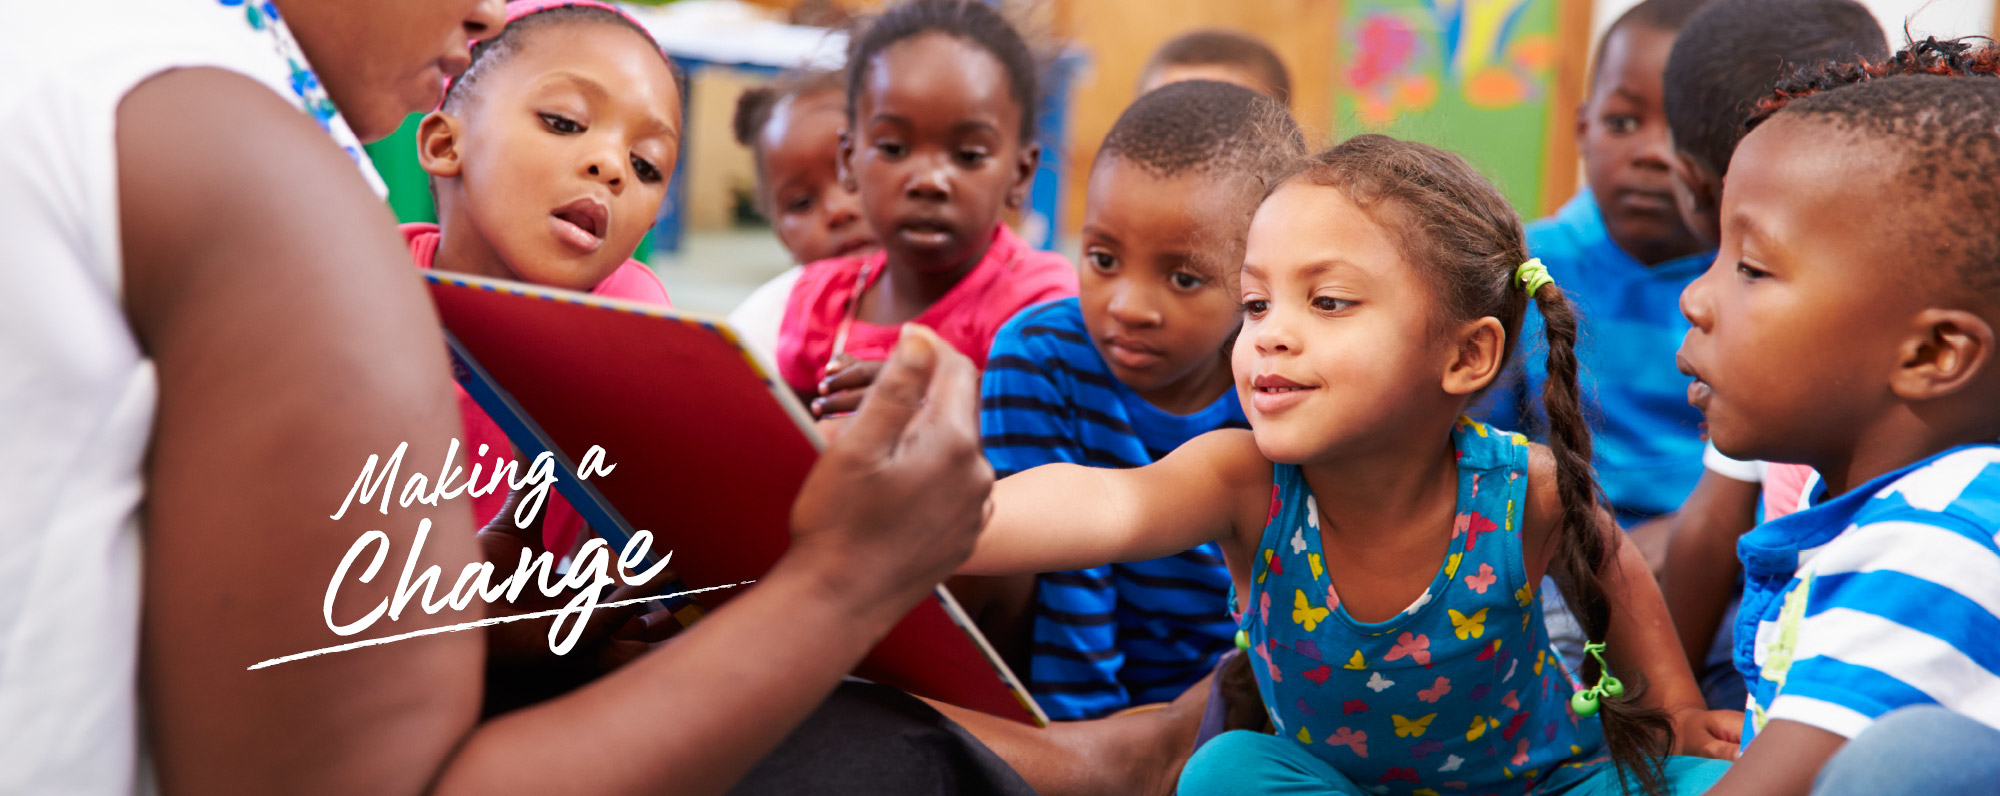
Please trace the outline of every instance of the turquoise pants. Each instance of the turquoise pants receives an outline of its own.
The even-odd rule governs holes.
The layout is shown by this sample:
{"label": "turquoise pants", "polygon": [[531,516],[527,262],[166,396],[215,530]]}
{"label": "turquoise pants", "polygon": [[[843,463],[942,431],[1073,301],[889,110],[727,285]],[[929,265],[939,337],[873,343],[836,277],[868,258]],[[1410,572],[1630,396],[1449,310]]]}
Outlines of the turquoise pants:
{"label": "turquoise pants", "polygon": [[[1265,794],[1269,796],[1374,796],[1297,742],[1285,737],[1233,730],[1213,738],[1196,752],[1185,768],[1178,785],[1177,796],[1219,796],[1223,794]],[[1664,764],[1669,796],[1692,796],[1705,792],[1728,770],[1728,761],[1691,757],[1669,757]],[[1615,769],[1607,764],[1586,779],[1562,791],[1563,796],[1617,796],[1625,793]]]}

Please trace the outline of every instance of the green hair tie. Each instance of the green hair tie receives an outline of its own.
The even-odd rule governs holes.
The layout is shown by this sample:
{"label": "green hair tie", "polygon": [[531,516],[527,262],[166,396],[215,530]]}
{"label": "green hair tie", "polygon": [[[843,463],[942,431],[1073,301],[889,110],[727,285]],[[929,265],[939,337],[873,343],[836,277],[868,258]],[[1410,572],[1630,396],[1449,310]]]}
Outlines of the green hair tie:
{"label": "green hair tie", "polygon": [[1534,297],[1542,287],[1551,284],[1555,281],[1539,258],[1533,258],[1518,266],[1514,278],[1521,283],[1529,296]]}
{"label": "green hair tie", "polygon": [[1570,705],[1574,713],[1583,717],[1595,715],[1599,711],[1601,703],[1604,699],[1615,699],[1623,696],[1625,690],[1621,682],[1615,677],[1609,674],[1609,669],[1601,654],[1606,645],[1598,641],[1585,644],[1584,652],[1596,659],[1600,668],[1599,682],[1587,690],[1574,693],[1571,698]]}

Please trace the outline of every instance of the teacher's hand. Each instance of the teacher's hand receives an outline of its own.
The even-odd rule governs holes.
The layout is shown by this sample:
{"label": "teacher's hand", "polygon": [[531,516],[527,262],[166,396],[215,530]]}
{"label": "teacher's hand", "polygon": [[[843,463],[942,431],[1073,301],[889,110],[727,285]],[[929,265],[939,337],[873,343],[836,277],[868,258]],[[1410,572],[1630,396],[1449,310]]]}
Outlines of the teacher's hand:
{"label": "teacher's hand", "polygon": [[829,590],[898,616],[968,558],[985,518],[993,474],[981,451],[977,427],[978,375],[970,361],[924,326],[906,325],[901,339],[853,420],[826,450],[809,475],[793,507],[794,554],[826,565]]}

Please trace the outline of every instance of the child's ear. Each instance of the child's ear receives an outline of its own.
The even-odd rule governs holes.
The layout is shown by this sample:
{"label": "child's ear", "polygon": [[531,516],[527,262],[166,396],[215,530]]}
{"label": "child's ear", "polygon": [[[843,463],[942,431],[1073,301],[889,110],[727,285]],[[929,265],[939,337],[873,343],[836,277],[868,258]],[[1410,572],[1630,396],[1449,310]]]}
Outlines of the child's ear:
{"label": "child's ear", "polygon": [[1676,149],[1670,165],[1671,180],[1677,206],[1684,223],[1695,236],[1711,247],[1720,245],[1720,205],[1724,178],[1682,150]]}
{"label": "child's ear", "polygon": [[460,120],[442,111],[433,111],[423,118],[416,133],[419,163],[422,169],[433,177],[450,178],[459,176],[462,167],[458,145],[460,130]]}
{"label": "child's ear", "polygon": [[1574,135],[1579,147],[1586,137],[1589,103],[1587,99],[1577,105],[1574,121],[1575,130]]}
{"label": "child's ear", "polygon": [[1021,148],[1021,153],[1015,165],[1016,171],[1013,182],[1006,196],[1006,206],[1008,210],[1020,211],[1027,203],[1029,190],[1034,176],[1038,168],[1041,154],[1041,145],[1037,142],[1029,142]]}
{"label": "child's ear", "polygon": [[853,170],[851,161],[854,153],[854,143],[850,131],[842,129],[839,134],[839,140],[837,156],[837,177],[842,187],[850,193],[859,194],[859,186]]}
{"label": "child's ear", "polygon": [[1504,328],[1496,317],[1485,316],[1462,325],[1454,336],[1451,359],[1447,362],[1441,385],[1448,395],[1469,395],[1483,389],[1495,379],[1499,373],[1506,340]]}
{"label": "child's ear", "polygon": [[1992,326],[1977,314],[1955,309],[1930,308],[1919,312],[1913,320],[1912,331],[1898,349],[1899,359],[1890,381],[1891,392],[1904,400],[1913,401],[1941,398],[1954,394],[1983,376],[1994,358],[1995,334]]}

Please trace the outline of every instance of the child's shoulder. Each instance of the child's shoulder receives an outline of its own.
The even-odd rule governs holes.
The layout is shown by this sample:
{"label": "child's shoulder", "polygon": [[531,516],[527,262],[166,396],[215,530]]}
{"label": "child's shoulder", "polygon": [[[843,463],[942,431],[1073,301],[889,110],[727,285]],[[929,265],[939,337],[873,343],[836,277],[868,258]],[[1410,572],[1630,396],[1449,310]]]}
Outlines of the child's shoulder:
{"label": "child's shoulder", "polygon": [[1916,536],[1937,538],[1937,544],[1962,545],[1946,541],[1946,535],[1963,537],[1968,545],[1980,547],[1988,554],[2000,555],[2000,542],[1992,533],[2000,527],[2000,445],[1978,445],[1950,452],[1893,480],[1870,496],[1855,514],[1848,529],[1827,546],[1850,548],[1884,543],[1861,541],[1865,538],[1910,537]]}
{"label": "child's shoulder", "polygon": [[652,269],[640,261],[629,259],[590,291],[595,295],[671,307],[671,301],[664,285]]}
{"label": "child's shoulder", "polygon": [[[1591,193],[1586,188],[1553,214],[1530,222],[1524,226],[1525,240],[1531,256],[1542,259],[1551,272],[1568,267],[1585,257],[1586,251],[1610,241],[1609,232],[1603,223]],[[1560,283],[1561,274],[1556,274]]]}
{"label": "child's shoulder", "polygon": [[871,258],[884,256],[879,252],[868,254],[844,256],[825,259],[806,264],[799,268],[787,299],[788,315],[796,315],[828,303],[841,304],[852,294],[863,266]]}
{"label": "child's shoulder", "polygon": [[[1523,555],[1531,575],[1539,573],[1545,569],[1554,549],[1553,545],[1560,539],[1565,507],[1559,484],[1559,468],[1555,453],[1544,444],[1528,442],[1527,479],[1521,517]],[[1612,523],[1607,510],[1600,507],[1597,513],[1604,524]]]}
{"label": "child's shoulder", "polygon": [[1028,348],[1067,348],[1090,345],[1087,329],[1082,318],[1078,298],[1067,297],[1031,305],[1021,310],[1004,323],[996,334],[995,345],[996,351],[1004,342],[1010,346]]}

